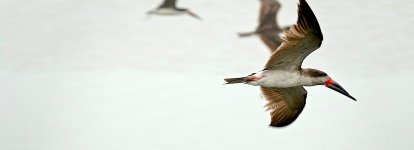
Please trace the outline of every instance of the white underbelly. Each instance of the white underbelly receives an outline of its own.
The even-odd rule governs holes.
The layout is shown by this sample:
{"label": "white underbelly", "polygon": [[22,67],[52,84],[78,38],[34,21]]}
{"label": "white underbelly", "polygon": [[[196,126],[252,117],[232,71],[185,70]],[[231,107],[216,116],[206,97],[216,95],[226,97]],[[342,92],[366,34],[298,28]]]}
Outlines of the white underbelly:
{"label": "white underbelly", "polygon": [[161,15],[179,15],[184,13],[186,12],[181,11],[173,10],[175,9],[166,8],[162,8],[160,9],[156,9],[158,10],[151,11],[151,13]]}
{"label": "white underbelly", "polygon": [[300,72],[291,72],[274,70],[272,71],[265,71],[258,75],[262,75],[264,76],[262,79],[258,80],[256,84],[251,84],[254,85],[258,85],[266,87],[270,87],[285,88],[290,87],[301,86],[303,85],[301,81],[302,81],[301,77],[299,73]]}

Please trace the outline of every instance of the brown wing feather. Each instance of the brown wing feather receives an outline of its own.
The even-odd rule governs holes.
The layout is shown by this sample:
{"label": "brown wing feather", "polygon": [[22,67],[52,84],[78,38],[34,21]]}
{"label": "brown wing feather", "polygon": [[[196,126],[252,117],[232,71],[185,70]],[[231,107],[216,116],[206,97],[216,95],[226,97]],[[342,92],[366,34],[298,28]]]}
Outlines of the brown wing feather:
{"label": "brown wing feather", "polygon": [[176,8],[176,0],[166,0],[158,7],[161,8]]}
{"label": "brown wing feather", "polygon": [[265,98],[268,102],[267,106],[266,104],[267,110],[271,110],[271,121],[270,126],[277,127],[281,127],[286,126],[292,123],[299,116],[303,109],[305,105],[307,92],[303,87],[279,88],[275,88],[261,87],[261,90]]}
{"label": "brown wing feather", "polygon": [[323,37],[319,24],[313,12],[305,0],[300,0],[298,7],[298,19],[297,24],[293,26],[288,30],[284,32],[284,36],[282,38],[284,41],[276,50],[271,57],[265,66],[265,69],[282,69],[289,70],[300,69],[303,61],[307,56],[315,50],[320,47]]}

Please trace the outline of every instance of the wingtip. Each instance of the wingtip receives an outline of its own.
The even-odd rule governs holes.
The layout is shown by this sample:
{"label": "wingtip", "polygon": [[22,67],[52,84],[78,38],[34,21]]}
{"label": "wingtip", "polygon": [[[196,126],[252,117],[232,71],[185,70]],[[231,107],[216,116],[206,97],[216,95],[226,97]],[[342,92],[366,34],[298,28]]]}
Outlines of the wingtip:
{"label": "wingtip", "polygon": [[290,121],[277,122],[273,122],[273,119],[269,125],[269,127],[276,128],[282,128],[286,127],[290,125],[294,122],[296,118],[294,120]]}
{"label": "wingtip", "polygon": [[319,37],[322,41],[323,39],[323,37],[321,29],[317,19],[313,11],[309,5],[306,1],[307,0],[299,0],[298,9],[298,17],[297,24],[303,28],[307,28],[313,31],[315,35]]}
{"label": "wingtip", "polygon": [[287,125],[282,125],[284,126],[280,125],[269,124],[269,127],[274,128],[283,128],[289,126]]}

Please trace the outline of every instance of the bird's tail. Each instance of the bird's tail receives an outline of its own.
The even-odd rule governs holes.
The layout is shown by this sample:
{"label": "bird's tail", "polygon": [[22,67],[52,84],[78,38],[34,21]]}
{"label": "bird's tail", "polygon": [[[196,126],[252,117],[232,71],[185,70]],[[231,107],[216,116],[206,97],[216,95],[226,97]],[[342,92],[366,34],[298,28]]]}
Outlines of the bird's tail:
{"label": "bird's tail", "polygon": [[224,84],[230,84],[243,83],[247,82],[247,77],[240,77],[238,78],[227,78],[223,79],[227,82]]}
{"label": "bird's tail", "polygon": [[246,37],[254,35],[256,32],[246,32],[242,33],[239,33],[239,37]]}

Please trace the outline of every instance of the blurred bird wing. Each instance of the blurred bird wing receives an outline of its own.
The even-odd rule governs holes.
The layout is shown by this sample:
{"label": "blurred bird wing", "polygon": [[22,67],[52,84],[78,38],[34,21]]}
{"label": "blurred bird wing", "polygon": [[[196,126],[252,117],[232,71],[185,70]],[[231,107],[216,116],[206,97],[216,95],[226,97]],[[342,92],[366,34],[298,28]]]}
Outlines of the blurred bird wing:
{"label": "blurred bird wing", "polygon": [[265,98],[268,102],[265,107],[267,107],[267,110],[270,110],[271,117],[271,121],[270,126],[277,127],[281,127],[286,126],[292,123],[299,116],[303,109],[305,105],[306,101],[307,91],[301,86],[297,87],[283,88],[275,88],[261,87],[261,91]]}
{"label": "blurred bird wing", "polygon": [[176,8],[176,0],[166,0],[158,7],[161,8]]}
{"label": "blurred bird wing", "polygon": [[315,50],[319,48],[323,40],[323,36],[317,20],[314,14],[309,6],[305,0],[300,0],[298,7],[298,17],[297,24],[290,27],[288,31],[287,29],[282,37],[284,41],[273,53],[269,60],[265,66],[265,70],[280,69],[289,70],[293,70],[301,68],[301,64],[306,57]]}
{"label": "blurred bird wing", "polygon": [[280,46],[283,41],[280,37],[278,32],[276,31],[270,30],[272,31],[264,32],[259,34],[261,39],[269,49],[272,53]]}
{"label": "blurred bird wing", "polygon": [[280,4],[278,1],[274,0],[262,0],[261,5],[259,19],[259,24],[258,31],[269,29],[275,30],[279,30],[280,29],[277,25],[276,15],[279,10],[280,6]]}

